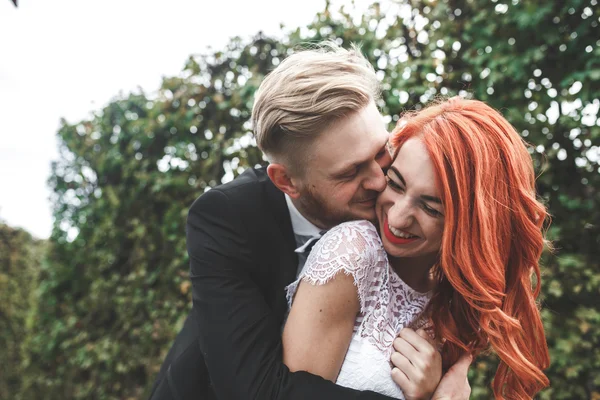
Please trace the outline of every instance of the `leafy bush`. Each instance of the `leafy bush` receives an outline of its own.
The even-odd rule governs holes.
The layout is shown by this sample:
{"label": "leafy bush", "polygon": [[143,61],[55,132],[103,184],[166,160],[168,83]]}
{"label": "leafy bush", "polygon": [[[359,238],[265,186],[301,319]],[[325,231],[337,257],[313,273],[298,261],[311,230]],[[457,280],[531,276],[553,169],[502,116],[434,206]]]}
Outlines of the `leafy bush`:
{"label": "leafy bush", "polygon": [[27,349],[25,341],[28,332],[31,328],[36,311],[36,290],[44,243],[35,239],[28,233],[21,229],[14,229],[0,222],[0,361],[0,399],[6,399],[13,398],[21,389],[22,376],[27,360]]}
{"label": "leafy bush", "polygon": [[[25,399],[145,399],[162,361],[191,306],[184,227],[187,210],[194,198],[210,187],[233,178],[246,167],[265,163],[254,145],[248,121],[254,92],[264,75],[301,44],[331,39],[345,45],[357,41],[380,74],[385,95],[381,108],[391,127],[403,110],[418,108],[434,97],[468,93],[500,110],[530,143],[539,175],[538,189],[554,217],[549,236],[556,245],[556,255],[545,255],[543,307],[553,366],[547,371],[553,385],[539,396],[544,399],[600,398],[599,310],[596,298],[600,288],[600,201],[599,106],[600,50],[597,36],[600,11],[596,0],[567,0],[563,2],[521,1],[448,0],[440,1],[376,3],[360,16],[327,8],[307,27],[289,32],[281,41],[258,34],[253,40],[232,39],[227,48],[190,57],[180,76],[165,79],[156,97],[140,92],[116,99],[89,119],[71,125],[64,121],[58,133],[62,157],[53,165],[54,213],[56,220],[40,281],[36,322],[28,332],[27,358],[20,396]],[[470,372],[474,399],[490,399],[490,384],[495,368],[494,356],[478,359]]]}

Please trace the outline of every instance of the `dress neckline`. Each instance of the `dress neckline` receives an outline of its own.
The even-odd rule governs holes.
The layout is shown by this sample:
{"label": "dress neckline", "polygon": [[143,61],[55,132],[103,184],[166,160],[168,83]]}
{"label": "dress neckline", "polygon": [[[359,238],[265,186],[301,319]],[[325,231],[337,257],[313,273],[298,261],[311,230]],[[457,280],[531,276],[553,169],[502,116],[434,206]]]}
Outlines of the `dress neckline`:
{"label": "dress neckline", "polygon": [[401,285],[405,288],[412,294],[425,298],[429,299],[432,297],[434,289],[432,289],[426,292],[422,292],[417,290],[413,288],[404,281],[397,273],[392,266],[389,260],[387,252],[386,253],[384,248],[385,260],[389,274],[399,281]]}

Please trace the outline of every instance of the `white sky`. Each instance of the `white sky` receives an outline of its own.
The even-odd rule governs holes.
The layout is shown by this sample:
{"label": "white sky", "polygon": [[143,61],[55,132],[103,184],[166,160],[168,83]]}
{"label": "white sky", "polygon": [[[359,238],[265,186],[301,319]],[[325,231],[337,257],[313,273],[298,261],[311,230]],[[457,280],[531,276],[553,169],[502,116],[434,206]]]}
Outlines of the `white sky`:
{"label": "white sky", "polygon": [[[24,228],[38,238],[47,238],[51,233],[52,219],[47,180],[50,174],[50,162],[58,158],[56,134],[61,116],[72,122],[86,118],[90,111],[99,109],[120,92],[126,93],[140,86],[150,93],[159,88],[161,77],[178,75],[189,54],[203,52],[209,45],[217,49],[224,46],[231,36],[249,37],[260,30],[270,34],[280,35],[280,22],[286,26],[286,31],[296,26],[306,26],[325,5],[325,0],[219,0],[215,1],[197,0],[19,0],[19,7],[15,8],[10,0],[0,0],[0,218],[10,225]],[[333,3],[349,3],[342,0]]]}

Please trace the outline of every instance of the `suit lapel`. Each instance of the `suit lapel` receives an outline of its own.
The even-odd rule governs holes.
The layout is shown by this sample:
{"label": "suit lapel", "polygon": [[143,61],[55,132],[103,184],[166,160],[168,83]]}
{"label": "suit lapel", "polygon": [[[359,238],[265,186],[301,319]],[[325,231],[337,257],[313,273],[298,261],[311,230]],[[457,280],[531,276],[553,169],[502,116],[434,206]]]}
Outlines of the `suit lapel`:
{"label": "suit lapel", "polygon": [[288,208],[284,195],[280,190],[276,188],[267,176],[268,182],[265,182],[265,193],[269,210],[276,222],[278,233],[283,240],[279,241],[279,245],[272,248],[272,256],[271,260],[276,264],[277,272],[273,274],[272,289],[275,293],[273,308],[274,314],[280,318],[282,324],[285,315],[287,314],[288,306],[284,288],[295,280],[296,276],[298,261],[298,255],[294,252],[296,244]]}
{"label": "suit lapel", "polygon": [[283,239],[284,245],[280,250],[283,259],[287,261],[283,267],[290,272],[292,277],[290,283],[294,280],[297,267],[298,259],[295,252],[296,244],[288,208],[284,195],[280,190],[275,187],[268,177],[267,178],[268,182],[266,182],[265,187],[266,195],[271,209]]}

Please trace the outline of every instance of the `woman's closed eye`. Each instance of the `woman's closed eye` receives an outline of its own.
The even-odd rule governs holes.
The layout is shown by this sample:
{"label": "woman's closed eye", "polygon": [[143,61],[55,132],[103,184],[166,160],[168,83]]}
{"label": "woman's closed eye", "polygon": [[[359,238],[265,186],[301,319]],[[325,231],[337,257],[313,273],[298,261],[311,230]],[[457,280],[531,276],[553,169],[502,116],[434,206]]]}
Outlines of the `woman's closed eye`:
{"label": "woman's closed eye", "polygon": [[434,217],[443,217],[443,214],[437,210],[429,206],[425,203],[423,203],[422,206],[425,212]]}
{"label": "woman's closed eye", "polygon": [[389,187],[396,191],[404,191],[404,187],[402,186],[398,183],[388,176],[386,176],[387,183]]}
{"label": "woman's closed eye", "polygon": [[[428,214],[433,217],[438,218],[443,217],[443,213],[430,206],[424,201],[421,204],[422,209]],[[390,176],[386,176],[387,185],[395,191],[401,193],[405,192],[405,187],[401,184],[397,182],[392,178]],[[431,196],[426,196],[429,197]]]}

